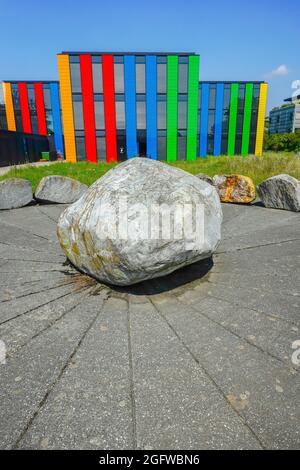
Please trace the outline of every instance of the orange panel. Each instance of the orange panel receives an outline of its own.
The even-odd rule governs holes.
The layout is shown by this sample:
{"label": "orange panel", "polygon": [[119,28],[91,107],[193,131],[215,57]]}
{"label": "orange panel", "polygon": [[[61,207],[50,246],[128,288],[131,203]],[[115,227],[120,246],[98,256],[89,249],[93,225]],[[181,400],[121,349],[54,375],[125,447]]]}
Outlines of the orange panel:
{"label": "orange panel", "polygon": [[3,82],[2,84],[3,88],[4,98],[6,113],[7,120],[8,130],[12,131],[16,131],[16,126],[14,110],[13,101],[12,97],[11,84],[7,82]]}

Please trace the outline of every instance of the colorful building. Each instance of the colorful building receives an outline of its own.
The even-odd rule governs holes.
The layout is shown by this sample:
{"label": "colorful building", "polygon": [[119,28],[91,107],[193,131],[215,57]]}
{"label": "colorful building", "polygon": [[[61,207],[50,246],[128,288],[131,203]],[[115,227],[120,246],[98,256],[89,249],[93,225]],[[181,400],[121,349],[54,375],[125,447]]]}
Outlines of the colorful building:
{"label": "colorful building", "polygon": [[35,134],[43,136],[53,136],[56,152],[64,156],[64,146],[60,103],[59,86],[59,82],[55,81],[3,81],[3,90],[6,112],[7,130],[11,131],[15,131],[27,134]]}
{"label": "colorful building", "polygon": [[139,155],[154,159],[171,161],[182,160],[191,160],[209,155],[262,154],[262,150],[267,93],[267,84],[263,82],[199,82],[199,55],[192,53],[153,53],[63,52],[58,57],[59,87],[57,82],[4,82],[5,102],[8,127],[27,132],[54,132],[57,151],[63,150],[66,160],[73,162],[84,160],[92,162],[103,161],[120,161]]}

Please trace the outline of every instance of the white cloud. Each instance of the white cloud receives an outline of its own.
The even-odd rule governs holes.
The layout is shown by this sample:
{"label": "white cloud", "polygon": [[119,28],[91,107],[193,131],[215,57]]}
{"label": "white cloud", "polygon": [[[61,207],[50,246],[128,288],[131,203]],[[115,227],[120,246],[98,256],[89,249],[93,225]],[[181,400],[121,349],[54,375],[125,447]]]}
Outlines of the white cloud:
{"label": "white cloud", "polygon": [[284,64],[282,64],[277,67],[277,68],[273,70],[269,73],[266,74],[265,77],[270,79],[274,77],[280,76],[284,76],[289,74],[289,70],[287,66]]}

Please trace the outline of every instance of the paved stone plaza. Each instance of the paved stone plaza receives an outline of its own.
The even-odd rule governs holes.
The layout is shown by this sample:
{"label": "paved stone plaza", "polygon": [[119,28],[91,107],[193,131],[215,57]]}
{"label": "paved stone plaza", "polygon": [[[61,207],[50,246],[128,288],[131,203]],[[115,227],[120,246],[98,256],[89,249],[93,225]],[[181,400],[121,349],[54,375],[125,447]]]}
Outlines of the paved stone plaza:
{"label": "paved stone plaza", "polygon": [[56,238],[56,221],[64,206],[45,205],[0,212],[0,339],[8,355],[0,364],[0,447],[6,449],[16,448],[37,449],[207,449],[300,448],[300,383],[297,351],[291,347],[300,337],[300,214],[257,206],[224,205],[223,240],[214,259],[192,265],[164,278],[146,282],[130,288],[110,288],[80,274],[67,263]]}

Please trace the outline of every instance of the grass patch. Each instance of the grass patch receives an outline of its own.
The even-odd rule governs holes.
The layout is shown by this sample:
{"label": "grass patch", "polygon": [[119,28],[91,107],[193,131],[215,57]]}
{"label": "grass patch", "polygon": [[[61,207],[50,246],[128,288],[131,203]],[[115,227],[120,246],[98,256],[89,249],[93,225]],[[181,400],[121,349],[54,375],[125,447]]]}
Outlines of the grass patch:
{"label": "grass patch", "polygon": [[[239,156],[231,157],[226,156],[201,158],[191,162],[183,161],[179,161],[170,165],[184,170],[193,174],[201,173],[205,173],[209,175],[238,173],[248,176],[254,180],[255,184],[258,184],[268,177],[282,173],[286,173],[300,180],[300,157],[293,153],[284,153],[266,152],[263,157],[256,157],[252,156],[244,157]],[[112,168],[115,164],[100,163],[94,164],[85,162],[71,163],[65,163],[61,162],[46,166],[31,166],[20,168],[14,167],[6,174],[0,177],[0,180],[15,177],[27,179],[31,181],[33,186],[33,190],[35,190],[39,182],[44,176],[55,175],[68,176],[78,180],[85,184],[90,185]]]}

